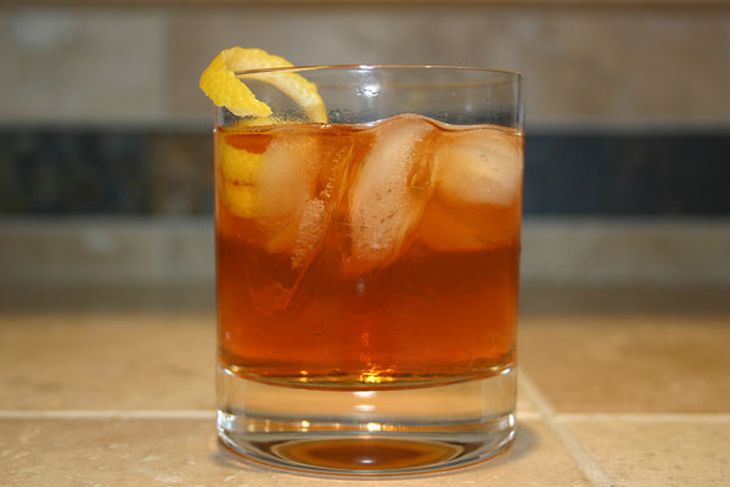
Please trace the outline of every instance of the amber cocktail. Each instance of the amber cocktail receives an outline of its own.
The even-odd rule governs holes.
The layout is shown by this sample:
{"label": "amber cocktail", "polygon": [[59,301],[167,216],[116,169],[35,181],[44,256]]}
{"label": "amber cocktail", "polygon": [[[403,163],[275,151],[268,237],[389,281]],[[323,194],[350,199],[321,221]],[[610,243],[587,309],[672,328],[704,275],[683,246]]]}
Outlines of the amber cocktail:
{"label": "amber cocktail", "polygon": [[[518,74],[444,67],[333,67],[296,70],[316,83],[332,114],[326,123],[313,122],[290,107],[275,124],[235,117],[222,108],[215,132],[217,291],[219,329],[219,430],[226,445],[255,459],[295,469],[344,474],[410,473],[449,467],[491,456],[510,443],[514,433],[514,375],[523,156]],[[261,83],[257,97],[278,104],[271,83]]]}

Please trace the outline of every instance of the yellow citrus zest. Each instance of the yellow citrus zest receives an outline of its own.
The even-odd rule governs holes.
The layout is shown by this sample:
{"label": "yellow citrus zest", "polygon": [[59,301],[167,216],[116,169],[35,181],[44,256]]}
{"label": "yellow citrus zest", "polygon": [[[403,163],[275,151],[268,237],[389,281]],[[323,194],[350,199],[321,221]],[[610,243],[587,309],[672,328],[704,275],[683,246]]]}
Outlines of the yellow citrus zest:
{"label": "yellow citrus zest", "polygon": [[[255,117],[260,120],[254,124],[261,124],[272,115],[272,110],[268,105],[257,98],[241,79],[251,79],[269,83],[294,100],[313,122],[325,123],[327,119],[326,107],[317,90],[316,85],[295,72],[283,71],[235,74],[246,71],[261,69],[293,67],[291,63],[282,57],[270,54],[263,50],[255,48],[232,47],[219,53],[201,75],[199,85],[201,89],[217,106],[225,107],[237,116],[244,117]],[[277,123],[274,119],[268,123]]]}
{"label": "yellow citrus zest", "polygon": [[234,148],[221,140],[218,157],[222,179],[221,192],[230,210],[234,215],[245,218],[252,218],[256,216],[255,208],[256,202],[256,177],[263,156],[244,150]]}
{"label": "yellow citrus zest", "polygon": [[224,178],[238,185],[250,185],[255,183],[255,174],[262,158],[262,154],[258,154],[244,150],[232,147],[226,143],[222,143],[219,147],[220,152],[219,157],[222,174]]}

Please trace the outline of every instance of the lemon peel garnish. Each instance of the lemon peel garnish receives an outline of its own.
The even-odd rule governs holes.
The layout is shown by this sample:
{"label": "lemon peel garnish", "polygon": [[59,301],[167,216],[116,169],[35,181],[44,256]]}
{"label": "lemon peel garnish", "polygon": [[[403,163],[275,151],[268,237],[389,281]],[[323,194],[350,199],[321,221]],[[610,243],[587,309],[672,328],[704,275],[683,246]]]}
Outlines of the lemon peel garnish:
{"label": "lemon peel garnish", "polygon": [[325,123],[327,119],[326,107],[314,84],[297,73],[289,71],[236,74],[244,71],[262,69],[293,67],[293,64],[282,57],[270,54],[263,50],[255,48],[232,47],[221,51],[211,62],[201,75],[199,85],[201,89],[217,106],[224,107],[236,115],[242,117],[254,117],[265,120],[274,113],[267,104],[259,100],[241,79],[253,79],[271,84],[295,101],[313,122]]}
{"label": "lemon peel garnish", "polygon": [[257,170],[262,160],[262,154],[258,154],[243,150],[236,149],[223,142],[220,148],[220,154],[219,159],[223,178],[238,185],[247,185],[254,184]]}
{"label": "lemon peel garnish", "polygon": [[228,180],[222,180],[222,194],[226,202],[228,210],[235,216],[243,218],[253,218],[257,216],[256,206],[257,202],[256,188],[251,186],[239,185]]}

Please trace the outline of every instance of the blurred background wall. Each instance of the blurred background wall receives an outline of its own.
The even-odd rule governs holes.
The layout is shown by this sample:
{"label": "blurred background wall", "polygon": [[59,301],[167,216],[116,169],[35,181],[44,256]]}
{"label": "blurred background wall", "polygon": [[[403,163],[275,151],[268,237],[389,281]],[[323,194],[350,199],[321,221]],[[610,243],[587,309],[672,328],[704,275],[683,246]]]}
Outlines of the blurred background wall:
{"label": "blurred background wall", "polygon": [[330,2],[326,1],[82,0],[32,0],[0,3],[0,269],[0,284],[212,281],[211,106],[196,86],[199,73],[220,49],[233,45],[262,47],[300,64],[373,63],[434,63],[480,65],[517,70],[527,74],[528,135],[526,152],[524,282],[564,282],[595,285],[628,284],[730,286],[730,3],[719,0],[519,0]]}

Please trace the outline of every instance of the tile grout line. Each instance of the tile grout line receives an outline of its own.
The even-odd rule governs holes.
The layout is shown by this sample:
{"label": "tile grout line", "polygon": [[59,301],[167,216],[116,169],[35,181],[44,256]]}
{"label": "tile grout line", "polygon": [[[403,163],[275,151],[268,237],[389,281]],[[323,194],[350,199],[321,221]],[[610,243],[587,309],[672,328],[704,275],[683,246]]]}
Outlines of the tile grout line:
{"label": "tile grout line", "polygon": [[25,410],[0,410],[0,419],[120,419],[215,419],[215,411],[211,410],[39,410],[35,411]]}
{"label": "tile grout line", "polygon": [[535,403],[547,426],[555,432],[563,445],[567,450],[586,477],[594,486],[601,487],[611,487],[615,485],[609,476],[583,447],[577,439],[569,430],[566,425],[557,419],[553,409],[537,387],[522,369],[520,372],[519,380],[532,399]]}
{"label": "tile grout line", "polygon": [[560,423],[575,422],[609,421],[654,423],[658,422],[679,423],[730,422],[730,414],[724,413],[568,413],[566,414],[555,414],[554,419]]}
{"label": "tile grout line", "polygon": [[[0,410],[0,419],[51,418],[67,419],[86,418],[139,418],[204,419],[215,418],[215,410],[69,410],[65,409],[51,410]],[[552,413],[552,418],[557,422],[563,423],[576,422],[601,422],[610,421],[655,423],[659,422],[680,423],[730,422],[730,414],[726,413],[561,413]],[[544,419],[543,413],[536,411],[517,411],[517,420],[528,421],[534,421]],[[530,395],[535,395],[535,390],[529,390]]]}
{"label": "tile grout line", "polygon": [[[85,419],[166,419],[215,419],[215,411],[209,410],[65,410],[0,410],[0,419]],[[538,412],[530,411],[516,413],[521,421],[533,421],[542,419],[542,415]]]}

